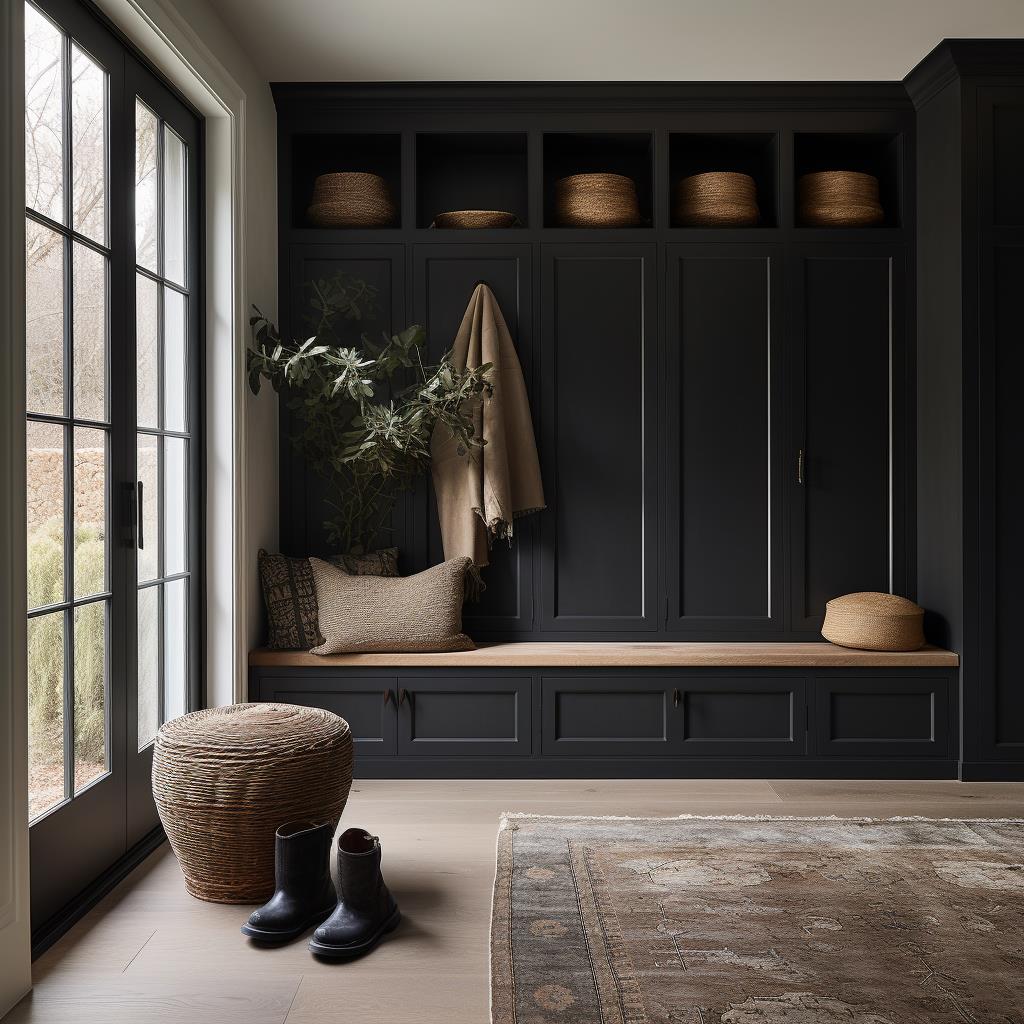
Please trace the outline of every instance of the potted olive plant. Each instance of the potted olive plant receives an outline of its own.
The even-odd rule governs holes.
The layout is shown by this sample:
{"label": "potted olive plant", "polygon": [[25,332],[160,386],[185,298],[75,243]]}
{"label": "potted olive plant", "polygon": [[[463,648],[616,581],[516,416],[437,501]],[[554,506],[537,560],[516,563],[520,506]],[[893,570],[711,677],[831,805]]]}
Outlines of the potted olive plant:
{"label": "potted olive plant", "polygon": [[463,371],[454,368],[447,352],[437,365],[424,365],[425,329],[416,324],[375,344],[362,334],[359,348],[337,344],[339,321],[365,321],[371,317],[376,299],[375,288],[343,272],[330,279],[311,282],[312,334],[304,340],[286,344],[275,325],[256,308],[250,320],[254,342],[248,353],[248,377],[251,390],[259,394],[262,378],[270,382],[292,413],[297,428],[291,439],[308,464],[326,482],[328,514],[324,524],[329,542],[343,552],[365,552],[382,542],[398,494],[411,489],[430,466],[432,432],[438,424],[451,431],[467,454],[485,442],[474,434],[472,407],[490,394],[489,364]]}

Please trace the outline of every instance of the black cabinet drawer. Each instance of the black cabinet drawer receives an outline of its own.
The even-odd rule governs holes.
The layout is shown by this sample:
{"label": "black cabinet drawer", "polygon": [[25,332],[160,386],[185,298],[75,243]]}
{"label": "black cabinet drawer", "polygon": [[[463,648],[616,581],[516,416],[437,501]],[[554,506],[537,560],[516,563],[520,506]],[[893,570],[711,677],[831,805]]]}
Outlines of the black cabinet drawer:
{"label": "black cabinet drawer", "polygon": [[813,740],[815,753],[821,756],[858,757],[914,756],[923,757],[945,757],[950,755],[950,680],[943,676],[912,678],[901,676],[871,676],[815,677],[814,682]]}
{"label": "black cabinet drawer", "polygon": [[607,756],[663,755],[670,752],[672,741],[669,719],[672,710],[671,691],[664,678],[655,675],[619,676],[546,676],[542,678],[542,752],[548,755]]}
{"label": "black cabinet drawer", "polygon": [[798,755],[806,752],[806,722],[805,681],[799,677],[761,678],[731,675],[727,677],[687,677],[681,681],[681,719],[678,723],[681,753],[708,756],[765,756]]}
{"label": "black cabinet drawer", "polygon": [[523,677],[454,675],[450,677],[418,677],[404,675],[400,677],[398,701],[398,752],[404,755],[528,755],[531,751],[531,677]]}
{"label": "black cabinet drawer", "polygon": [[346,720],[351,728],[357,758],[370,755],[393,755],[397,753],[395,702],[398,685],[397,677],[374,676],[327,675],[304,673],[293,676],[261,676],[257,696],[259,700],[322,708],[333,712]]}

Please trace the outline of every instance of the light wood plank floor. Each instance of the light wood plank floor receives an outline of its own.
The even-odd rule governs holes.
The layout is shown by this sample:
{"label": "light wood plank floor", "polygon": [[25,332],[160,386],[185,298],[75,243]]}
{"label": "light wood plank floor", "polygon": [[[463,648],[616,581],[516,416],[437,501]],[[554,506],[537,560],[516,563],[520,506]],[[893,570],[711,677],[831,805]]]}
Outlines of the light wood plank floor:
{"label": "light wood plank floor", "polygon": [[363,826],[382,838],[385,875],[406,915],[402,926],[370,956],[354,963],[329,965],[312,960],[302,941],[272,951],[249,946],[239,932],[246,908],[205,904],[184,893],[178,868],[167,846],[163,846],[35,964],[35,990],[6,1017],[5,1023],[52,1022],[83,1024],[236,1024],[486,1024],[488,1017],[488,932],[497,822],[503,809],[555,814],[670,816],[679,814],[922,815],[937,817],[1024,817],[1024,784],[961,784],[946,782],[546,781],[357,782],[342,824]]}

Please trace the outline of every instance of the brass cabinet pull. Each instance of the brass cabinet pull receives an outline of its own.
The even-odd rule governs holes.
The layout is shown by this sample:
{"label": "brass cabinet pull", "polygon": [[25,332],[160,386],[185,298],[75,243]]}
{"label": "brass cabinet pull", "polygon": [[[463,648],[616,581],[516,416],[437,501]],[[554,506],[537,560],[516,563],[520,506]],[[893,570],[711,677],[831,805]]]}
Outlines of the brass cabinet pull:
{"label": "brass cabinet pull", "polygon": [[398,706],[401,707],[408,697],[411,705],[411,698],[410,698],[407,690],[401,687],[399,690],[398,702]]}
{"label": "brass cabinet pull", "polygon": [[797,456],[797,483],[802,486],[805,482],[805,453],[803,448],[799,448]]}
{"label": "brass cabinet pull", "polygon": [[383,697],[383,703],[386,707],[391,701],[392,699],[392,693],[390,689],[385,689]]}

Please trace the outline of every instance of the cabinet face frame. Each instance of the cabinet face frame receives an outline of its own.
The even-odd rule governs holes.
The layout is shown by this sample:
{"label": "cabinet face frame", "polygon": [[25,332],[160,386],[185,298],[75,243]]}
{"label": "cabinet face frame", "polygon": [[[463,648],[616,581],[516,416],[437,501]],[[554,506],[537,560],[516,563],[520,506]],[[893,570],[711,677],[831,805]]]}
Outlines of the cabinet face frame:
{"label": "cabinet face frame", "polygon": [[[657,295],[657,247],[653,245],[601,243],[594,244],[541,245],[540,331],[542,388],[541,434],[539,440],[547,509],[542,515],[540,561],[541,631],[582,633],[647,632],[657,630],[663,620],[658,598],[660,592],[658,510],[659,429],[658,422],[659,317]],[[642,461],[641,558],[641,613],[634,616],[558,615],[558,551],[559,483],[557,459],[559,355],[557,341],[558,294],[557,279],[559,261],[601,261],[620,260],[625,264],[640,262],[641,308],[638,312],[642,333],[640,378],[642,402],[640,413],[642,450],[631,454]],[[591,415],[599,418],[601,395],[594,395]],[[595,561],[601,558],[601,550],[592,552]],[[607,486],[616,486],[610,474]]]}
{"label": "cabinet face frame", "polygon": [[[664,608],[666,631],[700,636],[783,632],[786,623],[784,535],[784,431],[786,402],[782,321],[783,271],[783,248],[777,245],[754,244],[674,245],[666,246],[664,275],[666,300],[661,415],[664,452],[663,466]],[[683,503],[682,430],[683,410],[681,392],[683,361],[681,270],[687,260],[763,261],[767,304],[765,311],[766,369],[765,475],[768,489],[765,502],[767,521],[766,530],[767,586],[764,616],[689,615],[681,608]],[[702,435],[701,442],[713,449],[717,439],[712,434]],[[728,472],[728,465],[722,462],[721,472]]]}

